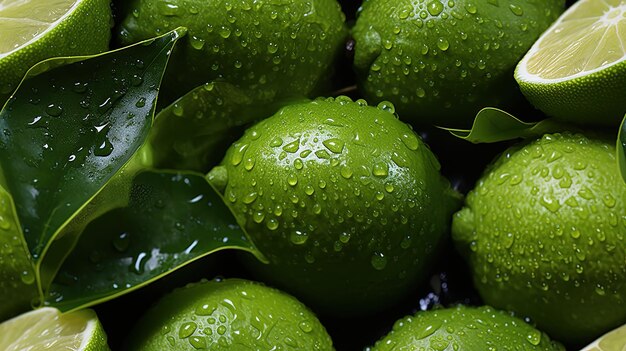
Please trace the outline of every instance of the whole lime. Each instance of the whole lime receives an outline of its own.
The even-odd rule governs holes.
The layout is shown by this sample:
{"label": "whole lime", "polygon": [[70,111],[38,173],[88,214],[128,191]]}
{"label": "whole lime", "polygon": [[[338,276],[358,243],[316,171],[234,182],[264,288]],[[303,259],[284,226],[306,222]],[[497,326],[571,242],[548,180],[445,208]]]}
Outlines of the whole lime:
{"label": "whole lime", "polygon": [[558,16],[564,9],[565,0],[494,0],[484,1],[462,0],[369,0],[364,2],[352,33],[356,41],[354,65],[357,72],[360,88],[368,100],[376,101],[387,100],[395,104],[400,115],[408,121],[424,124],[431,123],[450,126],[469,126],[477,112],[485,106],[509,107],[517,101],[524,101],[513,77],[515,66],[537,38]]}
{"label": "whole lime", "polygon": [[123,45],[149,38],[180,26],[188,27],[188,35],[174,50],[169,68],[164,81],[163,90],[164,98],[169,101],[179,97],[193,88],[214,80],[224,80],[248,90],[258,99],[269,100],[277,97],[308,96],[328,78],[337,53],[341,50],[347,31],[344,14],[336,0],[293,1],[243,0],[238,1],[222,0],[171,0],[165,1],[134,0],[124,5],[125,13],[118,30],[118,39]]}
{"label": "whole lime", "polygon": [[30,1],[1,1],[0,6],[0,53],[0,108],[15,89],[29,69],[38,62],[54,57],[95,54],[107,50],[111,36],[110,25],[112,18],[109,0],[59,0],[46,2]]}
{"label": "whole lime", "polygon": [[626,321],[626,187],[618,171],[614,141],[570,133],[546,135],[508,150],[494,162],[467,197],[465,207],[453,217],[453,239],[471,264],[475,284],[485,302],[497,308],[507,309],[532,318],[539,328],[561,341],[576,343],[587,342]]}
{"label": "whole lime", "polygon": [[515,350],[536,351],[564,351],[563,346],[556,342],[550,340],[548,336],[522,320],[502,311],[496,310],[488,306],[480,307],[470,307],[459,305],[453,308],[425,311],[421,311],[413,316],[409,316],[399,320],[395,323],[392,331],[380,340],[369,350],[376,351],[450,350],[496,350],[511,351]]}
{"label": "whole lime", "polygon": [[394,115],[392,105],[386,103],[379,108],[369,106],[362,100],[354,102],[345,96],[291,105],[249,129],[242,138],[230,147],[221,165],[210,171],[209,180],[224,192],[226,201],[260,250],[271,262],[267,265],[250,260],[250,264],[260,277],[292,293],[309,305],[334,313],[365,313],[384,308],[393,303],[424,279],[437,248],[447,232],[451,216],[459,198],[439,172],[439,164],[432,152],[411,129]]}
{"label": "whole lime", "polygon": [[310,350],[314,351],[333,350],[332,341],[315,315],[295,298],[280,291],[255,282],[238,279],[224,279],[194,283],[175,290],[164,297],[145,313],[130,334],[130,339],[125,349],[134,351],[195,350],[201,349],[222,350]]}

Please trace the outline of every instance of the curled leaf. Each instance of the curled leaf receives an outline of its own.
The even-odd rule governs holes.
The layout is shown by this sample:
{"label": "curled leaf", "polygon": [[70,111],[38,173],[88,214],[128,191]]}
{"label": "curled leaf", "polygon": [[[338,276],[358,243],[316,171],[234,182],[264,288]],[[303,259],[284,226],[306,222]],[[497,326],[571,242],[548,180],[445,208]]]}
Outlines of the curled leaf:
{"label": "curled leaf", "polygon": [[528,138],[537,137],[547,133],[574,129],[571,127],[550,119],[543,120],[538,122],[525,122],[502,110],[495,108],[487,107],[478,112],[471,129],[440,128],[448,131],[455,136],[473,143],[491,143],[522,138]]}
{"label": "curled leaf", "polygon": [[90,224],[82,235],[76,248],[65,262],[52,286],[51,292],[46,303],[62,310],[70,310],[88,306],[136,289],[184,265],[218,250],[233,248],[258,253],[218,194],[201,174],[189,173],[148,171],[139,174],[133,183],[130,202],[127,207],[113,210]]}

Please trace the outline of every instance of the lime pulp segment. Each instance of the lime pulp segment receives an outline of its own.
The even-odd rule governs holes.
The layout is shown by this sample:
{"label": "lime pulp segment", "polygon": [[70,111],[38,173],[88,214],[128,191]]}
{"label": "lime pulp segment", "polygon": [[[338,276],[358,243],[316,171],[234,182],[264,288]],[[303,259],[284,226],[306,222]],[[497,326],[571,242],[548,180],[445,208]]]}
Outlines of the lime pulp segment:
{"label": "lime pulp segment", "polygon": [[53,29],[58,22],[62,21],[65,16],[71,13],[73,9],[81,2],[77,0],[0,0],[0,58],[7,56],[11,53],[43,36],[48,30]]}
{"label": "lime pulp segment", "polygon": [[596,1],[580,1],[567,10],[563,15],[539,40],[531,49],[526,64],[526,73],[534,80],[546,80],[550,81],[571,79],[587,75],[625,60],[626,56],[626,0],[598,0]]}
{"label": "lime pulp segment", "polygon": [[5,351],[56,350],[89,350],[90,345],[93,341],[98,328],[98,322],[95,313],[90,310],[85,310],[64,314],[53,308],[42,308],[24,314],[0,324],[0,349]]}

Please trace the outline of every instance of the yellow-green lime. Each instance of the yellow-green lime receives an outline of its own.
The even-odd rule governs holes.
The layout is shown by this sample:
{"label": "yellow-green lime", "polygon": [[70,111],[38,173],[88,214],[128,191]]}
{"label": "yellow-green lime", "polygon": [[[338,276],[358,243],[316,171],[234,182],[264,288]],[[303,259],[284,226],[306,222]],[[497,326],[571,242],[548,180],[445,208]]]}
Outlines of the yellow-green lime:
{"label": "yellow-green lime", "polygon": [[0,108],[9,96],[14,91],[28,69],[37,63],[48,58],[75,55],[82,55],[99,53],[108,49],[111,35],[110,30],[112,18],[109,0],[23,0],[19,1],[11,0],[0,0]]}
{"label": "yellow-green lime", "polygon": [[332,342],[324,327],[309,309],[293,297],[285,293],[256,282],[238,279],[221,279],[194,283],[177,289],[164,297],[143,316],[136,326],[129,334],[130,339],[125,349],[129,351],[193,351],[207,349],[218,351],[235,350],[276,350],[333,351]]}
{"label": "yellow-green lime", "polygon": [[626,324],[612,331],[607,333],[593,342],[589,345],[580,351],[626,351]]}
{"label": "yellow-green lime", "polygon": [[562,120],[584,124],[619,125],[626,112],[626,0],[580,0],[568,9],[539,39],[520,62],[515,72],[515,77],[523,93],[535,106],[547,114]]}
{"label": "yellow-green lime", "polygon": [[448,230],[450,221],[459,199],[439,171],[439,164],[434,155],[410,127],[398,119],[390,102],[376,107],[370,106],[363,100],[353,101],[343,96],[290,105],[247,130],[243,137],[230,147],[220,166],[214,168],[209,175],[211,182],[223,191],[226,202],[270,263],[248,262],[261,279],[268,281],[291,293],[311,306],[333,314],[364,313],[385,309],[425,280],[438,247]]}
{"label": "yellow-green lime", "polygon": [[435,124],[447,126],[470,126],[477,112],[483,107],[490,106],[509,108],[524,100],[513,78],[514,68],[524,54],[541,34],[563,11],[565,0],[369,0],[364,2],[353,30],[353,35],[356,41],[354,65],[358,75],[360,89],[370,102],[386,100],[393,102],[400,116],[407,121],[423,124]]}
{"label": "yellow-green lime", "polygon": [[481,307],[471,307],[460,305],[452,308],[417,312],[414,316],[409,316],[399,320],[395,323],[391,332],[376,343],[369,351],[392,351],[439,350],[443,351],[464,350],[473,351],[488,350],[515,351],[519,350],[530,351],[564,351],[563,346],[552,340],[544,333],[538,330],[524,321],[505,312],[497,310],[487,306]]}
{"label": "yellow-green lime", "polygon": [[68,313],[62,313],[57,309],[46,307],[25,313],[0,324],[0,350],[7,351],[27,351],[31,350],[44,351],[64,351],[68,350],[79,351],[109,351],[106,335],[94,311],[86,309]]}
{"label": "yellow-green lime", "polygon": [[559,341],[575,344],[587,343],[626,321],[626,188],[618,170],[614,139],[587,136],[572,133],[546,134],[539,139],[523,143],[506,151],[490,166],[466,199],[465,207],[454,216],[452,234],[458,248],[471,264],[474,283],[485,303],[498,308],[515,311],[518,315],[531,318],[537,326]]}
{"label": "yellow-green lime", "polygon": [[171,101],[200,85],[216,80],[224,80],[247,90],[253,98],[265,101],[280,97],[299,97],[308,96],[331,75],[332,66],[346,36],[345,16],[336,0],[303,0],[281,1],[259,0],[171,0],[165,1],[143,0],[133,0],[123,5],[124,13],[118,31],[118,38],[124,45],[161,34],[182,25],[188,28],[188,35],[175,47],[162,89],[163,95],[159,98]]}

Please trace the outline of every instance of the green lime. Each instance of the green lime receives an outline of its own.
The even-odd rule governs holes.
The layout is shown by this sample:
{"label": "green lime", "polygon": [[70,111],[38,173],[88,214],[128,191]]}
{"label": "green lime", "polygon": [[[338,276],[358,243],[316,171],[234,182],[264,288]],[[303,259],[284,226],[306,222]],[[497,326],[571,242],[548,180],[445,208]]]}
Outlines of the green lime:
{"label": "green lime", "polygon": [[467,197],[465,207],[454,216],[452,232],[457,246],[470,262],[476,287],[487,304],[531,317],[538,327],[562,342],[580,343],[587,342],[626,321],[626,187],[617,168],[615,144],[613,140],[587,137],[579,134],[550,134],[508,150],[492,164]]}
{"label": "green lime", "polygon": [[280,291],[255,282],[238,279],[227,279],[223,280],[201,281],[175,290],[164,297],[144,315],[130,334],[132,339],[125,349],[135,351],[196,350],[200,349],[223,350],[309,350],[314,351],[333,350],[332,341],[324,328],[313,313],[293,297]]}
{"label": "green lime", "polygon": [[626,324],[606,334],[599,338],[589,345],[580,351],[621,351],[626,350]]}
{"label": "green lime", "polygon": [[520,62],[514,75],[522,91],[533,104],[547,114],[563,120],[586,124],[619,125],[626,112],[626,23],[626,3],[622,0],[580,0],[568,9],[539,39]]}
{"label": "green lime", "polygon": [[266,101],[281,97],[300,97],[309,95],[329,77],[336,55],[341,49],[347,33],[344,14],[336,0],[293,1],[245,0],[236,1],[224,0],[171,0],[165,1],[133,0],[125,5],[126,13],[123,17],[118,33],[119,40],[124,44],[133,43],[181,26],[187,27],[189,31],[185,39],[176,46],[162,89],[167,101],[178,98],[191,89],[214,80],[226,80],[256,94],[255,98]]}
{"label": "green lime", "polygon": [[73,55],[83,55],[99,53],[108,49],[110,37],[111,10],[109,0],[51,0],[47,1],[29,0],[20,1],[0,1],[0,70],[0,108],[9,96],[14,91],[28,69],[37,63],[48,58]]}
{"label": "green lime", "polygon": [[388,103],[372,108],[363,99],[355,102],[344,96],[291,105],[249,129],[242,138],[230,147],[222,163],[209,174],[210,181],[223,191],[227,203],[260,250],[271,262],[267,265],[251,260],[250,264],[261,278],[289,291],[308,304],[332,313],[363,313],[384,309],[425,279],[438,246],[448,231],[451,215],[459,198],[439,172],[439,164],[434,155],[415,133],[393,113],[393,106]]}
{"label": "green lime", "polygon": [[432,123],[449,126],[469,126],[480,109],[486,106],[508,107],[523,99],[512,76],[516,64],[539,36],[558,16],[564,9],[565,0],[486,0],[482,1],[464,0],[369,0],[364,2],[353,31],[356,42],[354,64],[358,74],[360,88],[368,99],[375,102],[383,100],[391,101],[405,120],[421,124]]}
{"label": "green lime", "polygon": [[0,349],[7,351],[41,350],[60,351],[72,350],[79,351],[101,351],[110,350],[107,344],[107,337],[94,311],[87,309],[64,314],[56,309],[47,307],[25,313],[0,324]]}
{"label": "green lime", "polygon": [[516,350],[535,351],[564,351],[563,345],[551,340],[548,336],[522,320],[502,311],[496,310],[488,306],[480,307],[469,307],[460,305],[452,308],[417,312],[414,316],[409,316],[399,320],[395,323],[392,331],[376,343],[369,351],[384,351],[445,350],[493,350],[512,351]]}

